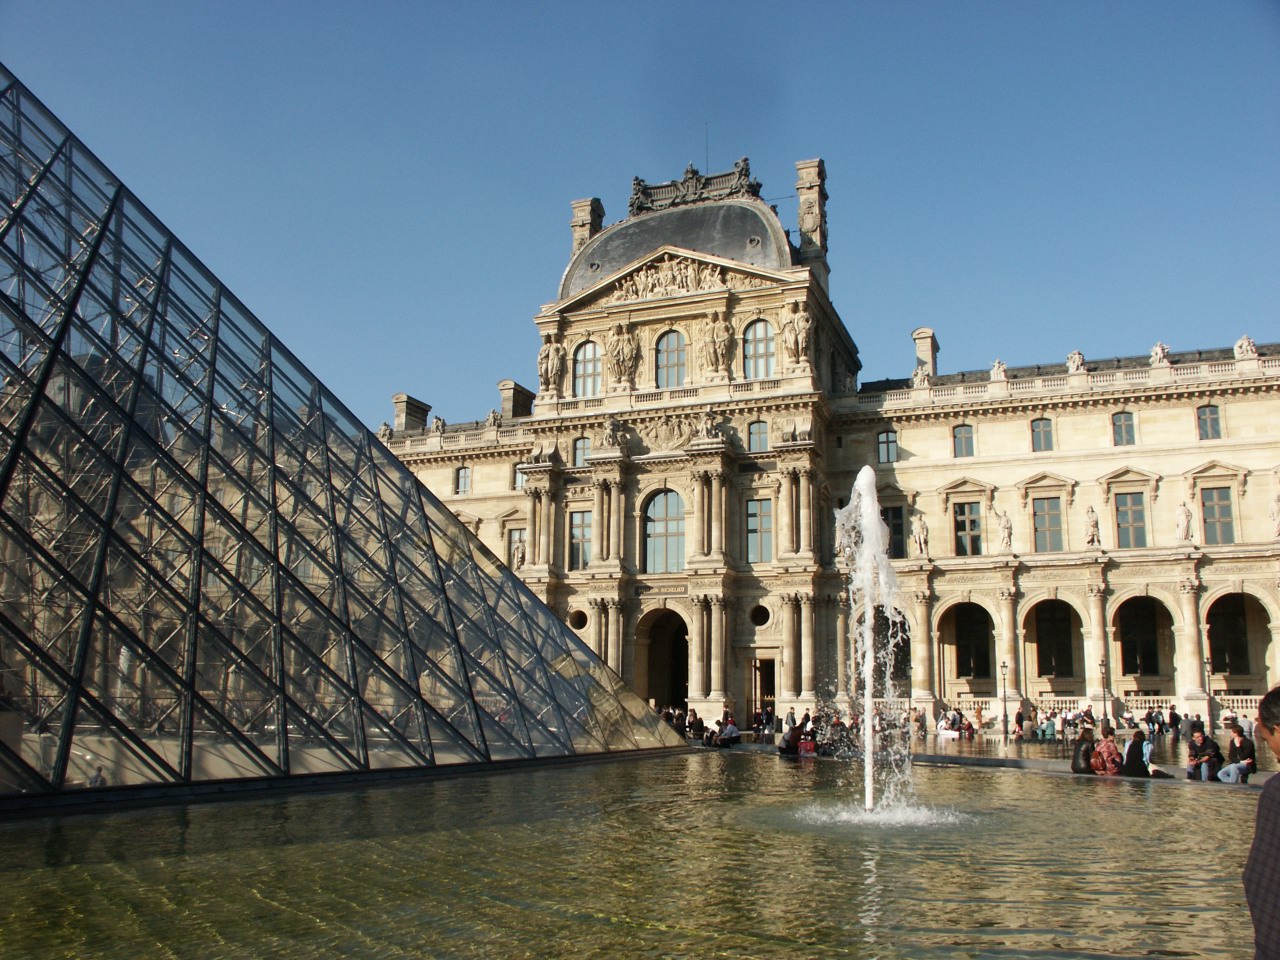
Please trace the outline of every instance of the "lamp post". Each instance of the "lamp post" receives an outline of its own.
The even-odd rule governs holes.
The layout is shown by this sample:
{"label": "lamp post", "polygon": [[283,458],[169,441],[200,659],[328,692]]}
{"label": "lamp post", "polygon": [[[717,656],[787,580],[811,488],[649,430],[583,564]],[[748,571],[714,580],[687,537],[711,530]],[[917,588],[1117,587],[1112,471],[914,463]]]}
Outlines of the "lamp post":
{"label": "lamp post", "polygon": [[1006,686],[1006,680],[1008,669],[1008,665],[1006,661],[1002,661],[1000,665],[1001,683],[1001,694],[1004,744],[1007,748],[1009,733],[1009,727],[1007,707]]}
{"label": "lamp post", "polygon": [[1207,730],[1209,738],[1213,736],[1214,724],[1212,686],[1212,663],[1211,658],[1207,657],[1203,661],[1205,668],[1205,686],[1207,698],[1208,722]]}
{"label": "lamp post", "polygon": [[1109,725],[1108,712],[1108,685],[1107,662],[1105,656],[1099,663],[1101,677],[1102,679],[1103,715],[1102,722],[1103,726]]}

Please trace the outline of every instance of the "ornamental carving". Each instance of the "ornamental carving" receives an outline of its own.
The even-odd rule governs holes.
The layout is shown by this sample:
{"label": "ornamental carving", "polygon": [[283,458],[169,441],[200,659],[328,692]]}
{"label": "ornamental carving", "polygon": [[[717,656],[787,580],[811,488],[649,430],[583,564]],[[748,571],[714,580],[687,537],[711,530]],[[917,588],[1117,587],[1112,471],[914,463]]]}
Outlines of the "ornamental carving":
{"label": "ornamental carving", "polygon": [[650,450],[668,450],[681,449],[688,445],[695,432],[694,424],[687,418],[667,415],[656,421],[645,424],[638,429]]}
{"label": "ornamental carving", "polygon": [[590,306],[601,306],[706,292],[734,291],[762,289],[773,285],[771,281],[751,275],[727,271],[722,266],[667,253],[662,259],[645,265],[620,279],[610,291],[591,301]]}
{"label": "ornamental carving", "polygon": [[744,157],[736,162],[732,171],[704,176],[690,163],[681,179],[651,185],[639,177],[633,177],[632,192],[628,202],[629,216],[702,201],[727,199],[733,197],[759,197],[761,184],[751,176],[748,157]]}

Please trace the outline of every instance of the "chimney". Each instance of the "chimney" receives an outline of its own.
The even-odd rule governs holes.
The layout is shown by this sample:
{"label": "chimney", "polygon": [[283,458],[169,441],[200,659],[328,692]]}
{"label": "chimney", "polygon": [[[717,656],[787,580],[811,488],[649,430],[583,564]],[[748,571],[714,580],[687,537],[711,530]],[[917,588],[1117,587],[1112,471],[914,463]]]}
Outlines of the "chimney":
{"label": "chimney", "polygon": [[572,252],[575,256],[589,240],[600,232],[605,212],[601,202],[597,197],[572,201],[573,218],[571,222],[573,245]]}
{"label": "chimney", "polygon": [[510,379],[504,379],[497,383],[501,399],[500,412],[504,422],[514,418],[527,417],[532,414],[533,402],[535,397],[534,393]]}
{"label": "chimney", "polygon": [[394,413],[393,428],[397,433],[404,431],[412,432],[425,430],[431,406],[402,393],[392,396]]}
{"label": "chimney", "polygon": [[922,326],[911,333],[915,344],[916,362],[916,368],[923,367],[925,371],[931,378],[937,376],[937,355],[940,347],[932,329]]}

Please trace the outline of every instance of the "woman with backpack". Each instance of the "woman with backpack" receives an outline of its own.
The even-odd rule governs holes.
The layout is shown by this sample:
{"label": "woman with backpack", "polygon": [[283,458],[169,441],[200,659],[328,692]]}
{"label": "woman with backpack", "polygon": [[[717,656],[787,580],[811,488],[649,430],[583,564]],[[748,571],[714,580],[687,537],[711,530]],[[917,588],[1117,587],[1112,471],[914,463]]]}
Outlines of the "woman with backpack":
{"label": "woman with backpack", "polygon": [[1105,725],[1101,731],[1102,739],[1095,749],[1091,761],[1094,772],[1099,775],[1114,776],[1118,774],[1122,763],[1122,759],[1118,748],[1115,742],[1115,729]]}

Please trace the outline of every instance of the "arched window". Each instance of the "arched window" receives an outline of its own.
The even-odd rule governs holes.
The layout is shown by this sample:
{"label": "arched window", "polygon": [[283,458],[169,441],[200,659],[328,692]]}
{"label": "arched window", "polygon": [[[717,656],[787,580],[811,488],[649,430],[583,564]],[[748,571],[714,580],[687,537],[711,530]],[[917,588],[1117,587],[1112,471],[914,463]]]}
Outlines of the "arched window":
{"label": "arched window", "polygon": [[897,436],[895,430],[886,430],[877,435],[877,457],[879,463],[892,463],[897,462],[898,454]]}
{"label": "arched window", "polygon": [[769,450],[769,438],[768,423],[764,421],[754,421],[748,424],[748,452],[763,452]]}
{"label": "arched window", "polygon": [[659,389],[670,389],[679,388],[684,385],[686,370],[686,352],[684,336],[679,332],[672,330],[659,337],[656,346],[656,384]]}
{"label": "arched window", "polygon": [[761,319],[753,322],[746,327],[743,334],[743,368],[744,378],[748,380],[767,378],[773,376],[775,349],[774,334],[771,326],[767,320]]}
{"label": "arched window", "polygon": [[1210,404],[1197,407],[1197,417],[1198,435],[1200,440],[1221,439],[1221,432],[1219,410],[1217,406]]}
{"label": "arched window", "polygon": [[974,457],[974,434],[972,425],[965,424],[953,427],[953,451],[955,457]]}
{"label": "arched window", "polygon": [[573,391],[575,397],[594,397],[601,393],[601,361],[599,345],[593,341],[586,341],[575,350],[573,360]]}
{"label": "arched window", "polygon": [[1052,421],[1047,418],[1039,418],[1031,421],[1032,448],[1034,452],[1041,452],[1052,451],[1054,447]]}
{"label": "arched window", "polygon": [[677,572],[684,569],[684,508],[682,498],[675,491],[665,490],[654,495],[645,508],[645,573],[664,573]]}
{"label": "arched window", "polygon": [[572,466],[577,467],[585,467],[591,451],[591,440],[587,436],[574,439],[572,446]]}

